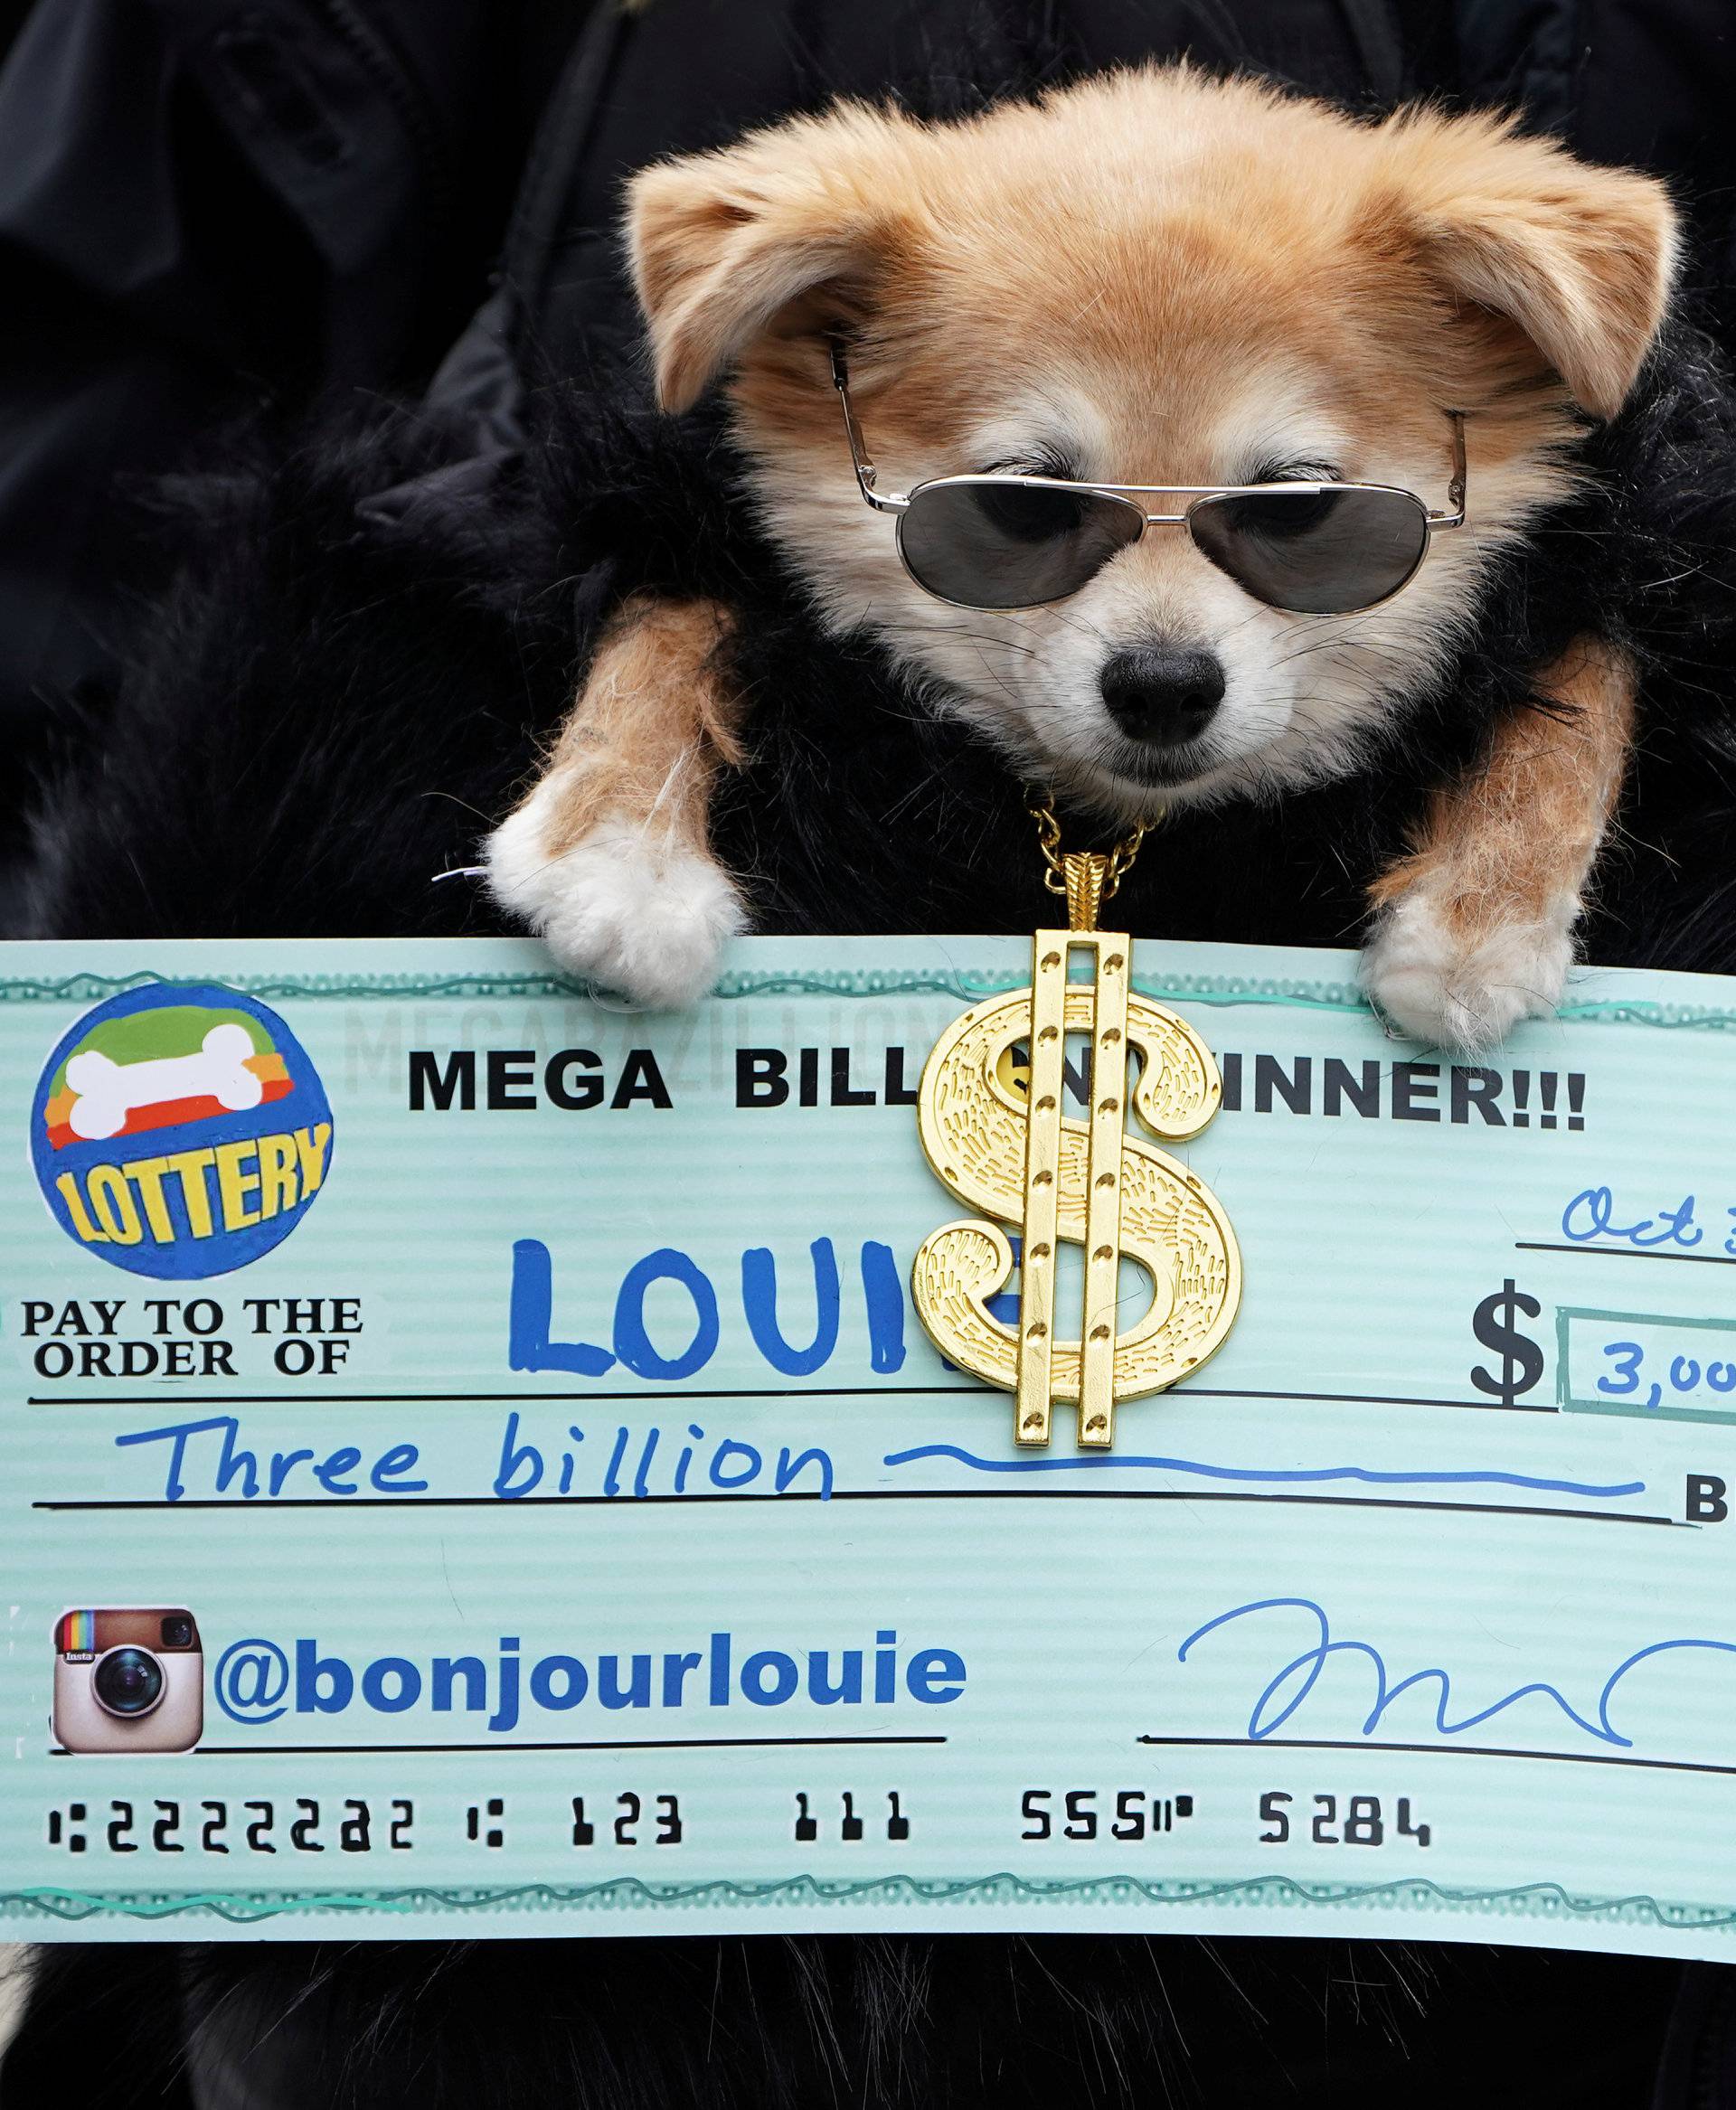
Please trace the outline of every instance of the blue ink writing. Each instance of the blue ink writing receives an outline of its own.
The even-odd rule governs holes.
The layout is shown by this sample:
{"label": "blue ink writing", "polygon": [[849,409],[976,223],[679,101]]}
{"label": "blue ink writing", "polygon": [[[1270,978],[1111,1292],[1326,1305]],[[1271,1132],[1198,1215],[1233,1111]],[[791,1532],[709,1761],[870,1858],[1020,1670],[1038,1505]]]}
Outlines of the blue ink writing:
{"label": "blue ink writing", "polygon": [[938,1442],[888,1455],[884,1465],[895,1468],[935,1458],[948,1458],[978,1472],[1000,1474],[1157,1470],[1227,1481],[1296,1484],[1348,1481],[1377,1485],[1488,1484],[1595,1498],[1627,1497],[1645,1493],[1645,1483],[1592,1484],[1541,1477],[1503,1471],[1386,1471],[1349,1465],[1297,1469],[1220,1465],[1173,1456],[1125,1455],[1016,1459],[983,1457],[950,1444]]}
{"label": "blue ink writing", "polygon": [[[187,1496],[187,1474],[196,1472],[201,1485],[219,1496],[236,1492],[244,1501],[280,1498],[292,1490],[292,1498],[314,1497],[314,1488],[296,1479],[302,1467],[322,1494],[343,1498],[362,1491],[362,1482],[351,1476],[363,1463],[363,1451],[352,1445],[336,1446],[322,1457],[307,1446],[267,1453],[241,1446],[239,1419],[222,1416],[125,1434],[113,1438],[117,1447],[166,1446],[162,1499],[173,1504]],[[414,1444],[398,1443],[385,1448],[370,1467],[366,1480],[373,1492],[395,1496],[426,1491],[429,1481],[405,1477],[419,1465],[420,1452]]]}
{"label": "blue ink writing", "polygon": [[[1637,1399],[1645,1376],[1646,1345],[1634,1340],[1605,1342],[1601,1352],[1614,1367],[1597,1380],[1597,1390],[1608,1397],[1637,1399],[1645,1411],[1660,1409],[1665,1399],[1664,1380],[1651,1380],[1646,1398]],[[1714,1358],[1703,1366],[1697,1357],[1677,1353],[1668,1361],[1667,1382],[1675,1396],[1694,1395],[1703,1382],[1715,1394],[1736,1392],[1736,1363]]]}
{"label": "blue ink writing", "polygon": [[1689,1193],[1675,1208],[1624,1224],[1615,1221],[1615,1201],[1609,1187],[1600,1185],[1581,1191],[1568,1204],[1561,1220],[1563,1237],[1579,1244],[1603,1240],[1644,1250],[1667,1245],[1689,1249],[1702,1243],[1703,1229],[1694,1220],[1695,1197]]}
{"label": "blue ink writing", "polygon": [[1182,1641],[1176,1660],[1185,1663],[1192,1649],[1207,1635],[1235,1622],[1274,1613],[1303,1615],[1311,1634],[1310,1644],[1278,1670],[1257,1696],[1249,1717],[1247,1734],[1254,1742],[1271,1738],[1290,1720],[1313,1691],[1331,1658],[1341,1655],[1362,1658],[1373,1668],[1375,1699],[1361,1726],[1362,1737],[1373,1738],[1391,1708],[1411,1688],[1433,1682],[1437,1688],[1434,1729],[1443,1738],[1460,1736],[1532,1696],[1548,1700],[1577,1731],[1607,1745],[1631,1749],[1634,1739],[1616,1729],[1609,1712],[1618,1687],[1639,1664],[1664,1653],[1694,1649],[1736,1655],[1736,1642],[1687,1637],[1661,1641],[1633,1652],[1605,1679],[1591,1716],[1579,1710],[1554,1686],[1543,1681],[1527,1681],[1484,1707],[1450,1720],[1451,1676],[1444,1667],[1421,1668],[1392,1681],[1381,1652],[1366,1642],[1334,1639],[1326,1610],[1312,1599],[1286,1597],[1262,1599],[1239,1606],[1205,1622]]}
{"label": "blue ink writing", "polygon": [[[696,1375],[713,1359],[722,1337],[724,1320],[715,1283],[692,1257],[670,1246],[646,1254],[627,1267],[616,1296],[609,1347],[593,1341],[555,1338],[553,1332],[553,1267],[549,1248],[538,1239],[523,1238],[514,1244],[508,1308],[508,1361],[514,1371],[600,1377],[619,1364],[638,1378],[675,1384]],[[840,1345],[843,1304],[840,1272],[833,1241],[824,1237],[811,1242],[807,1258],[813,1292],[814,1330],[810,1341],[791,1342],[781,1322],[778,1264],[769,1247],[744,1250],[740,1262],[740,1310],[753,1346],[766,1365],[786,1378],[810,1376],[834,1361]],[[890,1247],[869,1239],[861,1246],[859,1267],[870,1371],[878,1375],[896,1372],[906,1360],[904,1276]],[[655,1328],[646,1307],[655,1295],[657,1317]]]}
{"label": "blue ink writing", "polygon": [[[786,1444],[770,1459],[754,1446],[730,1436],[708,1437],[703,1427],[691,1423],[673,1467],[658,1464],[655,1484],[652,1472],[665,1433],[658,1426],[636,1430],[623,1423],[612,1432],[602,1472],[599,1493],[606,1498],[628,1501],[722,1493],[788,1494],[830,1500],[835,1477],[833,1459],[826,1450],[811,1446],[795,1452]],[[549,1484],[544,1494],[571,1495],[582,1452],[562,1448],[556,1466],[546,1440],[532,1440],[523,1433],[520,1412],[512,1409],[506,1417],[491,1492],[505,1502],[522,1500]],[[569,1424],[565,1436],[574,1446],[586,1442],[586,1430]]]}

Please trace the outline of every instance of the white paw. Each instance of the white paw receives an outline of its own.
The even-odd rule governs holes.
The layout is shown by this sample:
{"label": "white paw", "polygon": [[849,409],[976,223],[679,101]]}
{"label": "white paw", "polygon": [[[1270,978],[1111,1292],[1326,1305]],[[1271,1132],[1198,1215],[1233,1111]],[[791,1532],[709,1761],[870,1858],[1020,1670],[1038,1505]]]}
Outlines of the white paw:
{"label": "white paw", "polygon": [[1505,927],[1468,945],[1426,897],[1407,895],[1383,913],[1362,954],[1361,984],[1380,1013],[1406,1037],[1429,1046],[1468,1054],[1495,1047],[1521,1019],[1552,1015],[1561,998],[1574,951],[1567,918]]}
{"label": "white paw", "polygon": [[700,1000],[714,984],[722,947],[746,927],[741,902],[722,869],[657,828],[619,815],[607,815],[566,853],[552,857],[545,849],[545,786],[497,828],[485,848],[490,890],[497,901],[544,940],[561,966],[571,975],[606,985],[652,1009],[677,1009]]}

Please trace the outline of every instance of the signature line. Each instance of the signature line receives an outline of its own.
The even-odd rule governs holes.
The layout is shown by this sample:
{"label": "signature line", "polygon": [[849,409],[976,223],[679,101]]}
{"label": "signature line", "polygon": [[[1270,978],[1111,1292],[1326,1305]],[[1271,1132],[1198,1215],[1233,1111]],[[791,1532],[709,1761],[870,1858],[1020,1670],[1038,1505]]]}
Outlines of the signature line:
{"label": "signature line", "polygon": [[1335,1740],[1271,1738],[1255,1738],[1140,1735],[1134,1740],[1142,1746],[1173,1747],[1378,1751],[1401,1754],[1462,1755],[1665,1770],[1736,1776],[1736,1766],[1619,1756],[1612,1753],[1549,1752],[1519,1748],[1341,1739]]}
{"label": "signature line", "polygon": [[1631,1247],[1599,1246],[1588,1242],[1561,1243],[1516,1240],[1514,1249],[1524,1250],[1597,1254],[1610,1256],[1736,1267],[1736,1258],[1712,1255],[1642,1249]]}

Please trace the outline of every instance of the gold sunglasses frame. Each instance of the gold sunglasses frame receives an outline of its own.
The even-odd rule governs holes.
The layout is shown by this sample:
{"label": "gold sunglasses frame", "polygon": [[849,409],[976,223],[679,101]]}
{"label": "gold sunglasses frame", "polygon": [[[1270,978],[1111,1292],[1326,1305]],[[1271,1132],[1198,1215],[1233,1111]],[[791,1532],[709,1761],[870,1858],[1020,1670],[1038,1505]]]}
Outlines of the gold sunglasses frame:
{"label": "gold sunglasses frame", "polygon": [[[829,343],[832,378],[838,393],[857,485],[863,501],[879,513],[902,516],[923,492],[949,486],[1007,485],[1099,497],[1119,503],[1140,518],[1139,533],[1110,553],[1134,547],[1152,526],[1187,527],[1196,550],[1227,577],[1234,578],[1192,532],[1193,513],[1206,502],[1291,492],[1312,496],[1361,490],[1409,500],[1421,513],[1425,532],[1416,560],[1398,584],[1374,599],[1330,614],[1358,614],[1381,606],[1409,588],[1429,555],[1435,531],[1459,528],[1466,521],[1467,461],[1463,411],[1445,410],[1452,433],[1452,466],[1446,509],[1429,509],[1418,495],[1401,486],[1367,483],[1278,481],[1257,485],[1198,486],[1096,484],[1010,472],[959,475],[926,479],[906,493],[882,493],[876,487],[877,473],[867,450],[849,392],[847,363],[844,345],[835,339]],[[920,589],[948,605],[986,613],[1007,612],[1007,608],[1050,606],[1071,597],[1102,569],[1101,562],[1078,585],[1044,601],[991,607],[951,599],[927,584],[910,565],[904,548],[901,516],[894,532],[901,563]],[[1151,512],[1137,501],[1156,495],[1191,500],[1182,512]],[[1235,582],[1263,604],[1292,614],[1318,614],[1322,611],[1284,610],[1281,604],[1267,601],[1240,579]]]}

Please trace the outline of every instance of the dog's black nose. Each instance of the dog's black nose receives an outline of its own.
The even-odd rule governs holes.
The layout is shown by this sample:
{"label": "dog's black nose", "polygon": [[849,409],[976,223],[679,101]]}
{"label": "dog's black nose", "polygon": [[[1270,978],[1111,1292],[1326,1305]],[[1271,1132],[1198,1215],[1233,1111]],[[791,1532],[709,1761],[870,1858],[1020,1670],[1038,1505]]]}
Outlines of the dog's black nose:
{"label": "dog's black nose", "polygon": [[1216,655],[1202,649],[1165,646],[1125,650],[1109,658],[1099,677],[1105,703],[1116,724],[1132,739],[1157,746],[1180,746],[1202,733],[1225,694],[1225,676]]}

